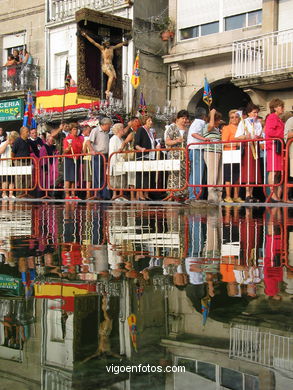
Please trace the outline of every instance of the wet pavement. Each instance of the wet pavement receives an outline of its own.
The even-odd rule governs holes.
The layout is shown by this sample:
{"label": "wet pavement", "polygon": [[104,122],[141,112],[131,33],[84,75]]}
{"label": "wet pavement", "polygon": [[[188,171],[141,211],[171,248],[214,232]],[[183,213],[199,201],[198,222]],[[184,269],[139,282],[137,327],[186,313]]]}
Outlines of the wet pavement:
{"label": "wet pavement", "polygon": [[0,389],[34,389],[53,390],[86,389],[190,389],[281,390],[293,388],[293,331],[292,327],[293,261],[293,208],[247,208],[238,206],[194,208],[175,204],[102,204],[1,202],[0,210]]}

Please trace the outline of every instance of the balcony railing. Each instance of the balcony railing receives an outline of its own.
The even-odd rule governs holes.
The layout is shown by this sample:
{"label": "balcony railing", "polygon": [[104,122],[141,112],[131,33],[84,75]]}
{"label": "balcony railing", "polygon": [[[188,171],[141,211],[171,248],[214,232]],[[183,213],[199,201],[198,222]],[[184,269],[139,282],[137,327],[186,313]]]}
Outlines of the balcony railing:
{"label": "balcony railing", "polygon": [[82,8],[86,8],[93,9],[99,11],[112,11],[129,5],[129,0],[49,0],[48,13],[47,22],[58,22],[73,17],[76,11]]}
{"label": "balcony railing", "polygon": [[24,91],[25,90],[38,91],[39,73],[39,69],[41,68],[37,65],[25,64],[20,65],[6,66],[2,66],[1,69],[0,92]]}
{"label": "balcony railing", "polygon": [[272,74],[276,72],[283,72],[292,71],[293,65],[293,29],[280,32],[279,31],[257,37],[253,39],[237,41],[233,43],[233,53],[232,76],[235,79],[266,75]]}

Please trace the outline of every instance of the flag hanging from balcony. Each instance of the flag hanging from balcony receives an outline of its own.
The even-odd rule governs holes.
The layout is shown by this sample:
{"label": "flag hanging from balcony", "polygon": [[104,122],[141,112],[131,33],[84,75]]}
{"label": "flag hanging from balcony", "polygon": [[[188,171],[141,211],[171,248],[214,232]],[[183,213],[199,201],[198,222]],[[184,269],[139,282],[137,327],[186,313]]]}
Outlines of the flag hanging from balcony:
{"label": "flag hanging from balcony", "polygon": [[29,91],[27,95],[27,99],[24,113],[23,122],[23,126],[25,126],[29,128],[29,129],[33,129],[37,128],[37,124],[34,118],[35,107],[33,101],[32,95],[30,91]]}
{"label": "flag hanging from balcony", "polygon": [[64,85],[67,92],[70,90],[70,83],[72,78],[70,72],[68,59],[66,59],[65,72],[64,81]]}
{"label": "flag hanging from balcony", "polygon": [[140,83],[140,79],[139,62],[139,52],[138,52],[134,63],[132,75],[131,79],[131,83],[134,89],[137,89]]}
{"label": "flag hanging from balcony", "polygon": [[210,107],[212,103],[212,96],[210,86],[208,82],[206,76],[204,80],[204,84],[203,101]]}

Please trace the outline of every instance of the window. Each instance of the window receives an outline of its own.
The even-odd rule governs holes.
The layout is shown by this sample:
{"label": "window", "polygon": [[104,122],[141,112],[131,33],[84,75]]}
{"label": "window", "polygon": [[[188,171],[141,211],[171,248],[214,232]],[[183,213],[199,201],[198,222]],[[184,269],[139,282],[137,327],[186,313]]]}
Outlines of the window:
{"label": "window", "polygon": [[193,26],[195,27],[191,27],[183,29],[180,30],[181,36],[181,40],[193,38],[198,37],[198,30],[199,30],[198,26]]}
{"label": "window", "polygon": [[216,367],[214,364],[198,361],[197,364],[197,374],[205,378],[209,379],[213,381],[216,381]]}
{"label": "window", "polygon": [[258,11],[254,11],[237,15],[230,16],[225,18],[225,31],[227,31],[246,27],[250,26],[259,25],[262,23],[262,10],[256,10]]}
{"label": "window", "polygon": [[210,23],[204,24],[200,26],[201,28],[201,34],[199,34],[203,36],[206,35],[213,34],[219,32],[219,22],[214,22]]}
{"label": "window", "polygon": [[232,370],[225,368],[221,368],[221,385],[225,387],[226,388],[233,390],[243,390],[243,382],[242,373],[237,371]]}
{"label": "window", "polygon": [[249,12],[248,15],[248,26],[260,25],[262,22],[262,10],[256,10],[258,11]]}
{"label": "window", "polygon": [[52,88],[59,88],[64,86],[64,79],[65,69],[66,59],[68,56],[68,52],[64,52],[60,53],[56,53],[54,57],[54,65],[53,63],[54,68],[54,72],[53,83]]}
{"label": "window", "polygon": [[180,34],[181,40],[189,39],[216,33],[219,32],[219,22],[210,22],[212,23],[203,24],[198,26],[194,26],[186,28],[180,30]]}
{"label": "window", "polygon": [[237,15],[225,18],[225,30],[227,31],[241,28],[245,27],[246,19],[246,14],[240,14],[242,15]]}

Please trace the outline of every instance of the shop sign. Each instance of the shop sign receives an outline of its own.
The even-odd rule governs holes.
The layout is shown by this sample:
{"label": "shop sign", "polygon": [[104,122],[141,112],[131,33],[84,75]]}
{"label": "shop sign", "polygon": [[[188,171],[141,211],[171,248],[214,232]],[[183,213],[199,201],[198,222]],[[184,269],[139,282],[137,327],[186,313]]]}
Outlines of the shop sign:
{"label": "shop sign", "polygon": [[23,291],[23,286],[21,280],[22,279],[12,277],[12,276],[7,275],[3,274],[0,274],[0,294],[17,296],[22,295]]}
{"label": "shop sign", "polygon": [[22,120],[23,118],[23,100],[21,99],[16,99],[12,100],[0,100],[0,122],[9,121]]}

